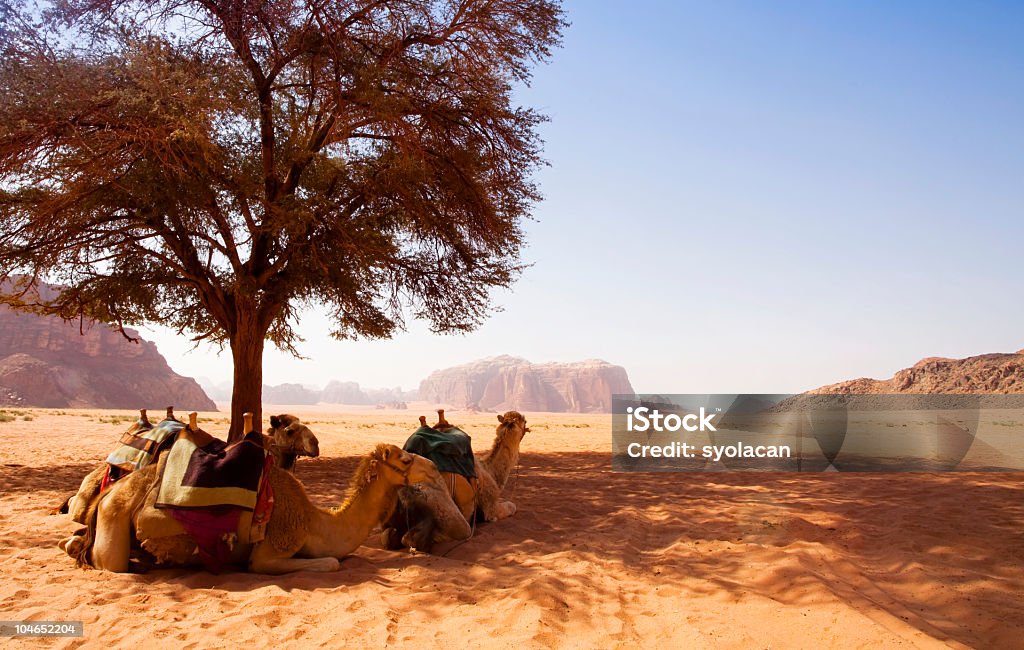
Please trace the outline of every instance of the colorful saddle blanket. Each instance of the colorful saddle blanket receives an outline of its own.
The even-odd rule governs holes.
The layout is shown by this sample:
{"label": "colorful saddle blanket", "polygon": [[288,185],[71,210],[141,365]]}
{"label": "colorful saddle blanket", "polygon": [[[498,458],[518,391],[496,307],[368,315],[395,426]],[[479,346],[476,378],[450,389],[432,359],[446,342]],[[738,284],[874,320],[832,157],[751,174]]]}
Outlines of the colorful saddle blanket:
{"label": "colorful saddle blanket", "polygon": [[159,491],[155,506],[159,508],[206,508],[225,506],[253,510],[256,504],[266,455],[259,432],[252,432],[239,442],[230,445],[201,430],[195,431],[183,428],[169,453],[160,478]]}
{"label": "colorful saddle blanket", "polygon": [[154,461],[160,452],[170,447],[174,440],[174,436],[185,427],[184,423],[174,419],[166,419],[158,423],[155,427],[147,421],[140,419],[135,426],[123,435],[117,448],[107,457],[106,462],[113,467],[129,472],[135,471],[148,465]]}
{"label": "colorful saddle blanket", "polygon": [[423,456],[431,460],[437,467],[439,471],[459,474],[471,479],[476,477],[475,465],[470,436],[461,430],[454,427],[443,432],[427,426],[422,426],[409,437],[403,447],[405,451]]}

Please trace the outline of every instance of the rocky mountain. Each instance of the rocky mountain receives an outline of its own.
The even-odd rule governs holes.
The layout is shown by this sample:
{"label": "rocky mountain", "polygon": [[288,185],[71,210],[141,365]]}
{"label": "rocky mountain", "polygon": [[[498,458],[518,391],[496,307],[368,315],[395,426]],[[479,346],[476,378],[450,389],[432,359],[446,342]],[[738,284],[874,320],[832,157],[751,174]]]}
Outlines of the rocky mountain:
{"label": "rocky mountain", "polygon": [[358,383],[349,381],[332,381],[322,390],[320,401],[325,403],[336,404],[363,405],[391,404],[398,403],[416,398],[416,391],[404,391],[400,388],[361,388]]}
{"label": "rocky mountain", "polygon": [[[272,404],[303,405],[317,404],[320,400],[320,391],[312,390],[296,383],[285,383],[275,386],[263,385],[262,390],[263,401]],[[226,398],[230,400],[230,389]]]}
{"label": "rocky mountain", "polygon": [[[175,374],[153,343],[143,340],[133,344],[111,327],[96,323],[68,323],[57,317],[20,313],[0,304],[0,405],[49,407],[144,408],[154,409],[172,405],[180,410],[216,410],[216,406],[193,379]],[[130,336],[138,337],[138,332],[127,330]]]}
{"label": "rocky mountain", "polygon": [[347,381],[330,381],[323,390],[301,386],[297,384],[283,384],[275,386],[264,385],[263,390],[264,401],[277,404],[312,404],[319,403],[353,405],[364,405],[397,404],[415,398],[415,391],[403,391],[399,388],[365,389],[355,382]]}
{"label": "rocky mountain", "polygon": [[892,378],[883,380],[863,378],[846,381],[822,387],[808,392],[820,394],[884,394],[907,393],[949,393],[958,394],[975,393],[1024,394],[1024,349],[1013,353],[993,353],[959,359],[953,359],[934,357],[923,359],[911,367],[898,371]]}
{"label": "rocky mountain", "polygon": [[[395,407],[407,401],[416,399],[416,391],[404,391],[400,388],[362,388],[358,383],[349,381],[330,381],[324,389],[293,383],[286,383],[275,385],[263,384],[262,393],[264,402],[271,404],[286,405],[310,405],[319,403],[351,405],[384,405]],[[232,386],[231,381],[218,382],[207,377],[202,377],[197,379],[208,395],[216,401],[227,402],[231,400]]]}
{"label": "rocky mountain", "polygon": [[371,404],[369,398],[357,382],[347,381],[330,381],[321,393],[321,400],[327,403],[338,404],[361,405]]}
{"label": "rocky mountain", "polygon": [[569,412],[611,412],[612,394],[634,394],[624,368],[599,360],[590,360],[573,363],[557,363],[535,364],[521,358],[504,355],[483,359],[466,364],[434,372],[420,384],[419,399],[438,404],[445,404],[455,407],[499,411],[509,409],[525,411]]}

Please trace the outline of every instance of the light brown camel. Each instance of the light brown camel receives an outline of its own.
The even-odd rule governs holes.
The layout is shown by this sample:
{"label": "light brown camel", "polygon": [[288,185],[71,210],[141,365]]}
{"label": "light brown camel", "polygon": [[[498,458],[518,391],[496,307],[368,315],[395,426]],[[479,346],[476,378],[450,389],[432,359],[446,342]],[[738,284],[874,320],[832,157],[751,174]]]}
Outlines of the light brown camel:
{"label": "light brown camel", "polygon": [[[395,549],[405,546],[429,552],[435,542],[446,540],[462,540],[471,536],[473,517],[481,515],[488,523],[506,518],[516,513],[516,504],[500,498],[512,469],[518,464],[520,443],[529,430],[524,416],[515,410],[498,416],[495,439],[489,452],[475,455],[477,478],[471,482],[461,475],[446,472],[440,473],[440,480],[411,486],[400,491],[400,504],[383,530],[381,539],[385,547]],[[433,427],[441,432],[453,427],[445,420],[443,410],[438,410],[438,423]],[[426,419],[420,416],[421,425],[426,426]]]}
{"label": "light brown camel", "polygon": [[[306,425],[302,424],[296,416],[287,413],[270,417],[270,426],[263,438],[265,448],[274,456],[276,465],[287,471],[294,472],[296,459],[300,456],[319,457],[318,439]],[[56,514],[68,512],[75,523],[84,523],[84,517],[92,500],[99,494],[102,482],[108,467],[107,463],[102,462],[84,478],[77,493],[69,497],[53,511]],[[143,424],[149,425],[146,409],[140,409],[140,419],[125,434],[131,434],[137,432]],[[246,413],[244,431],[251,431],[253,427],[251,413]],[[172,407],[167,407],[166,419],[175,419]],[[161,447],[154,459],[154,464],[165,449]],[[189,414],[191,419],[196,414]]]}
{"label": "light brown camel", "polygon": [[[254,544],[247,542],[251,513],[240,522],[237,542],[232,549],[232,561],[247,565],[255,573],[280,574],[298,571],[334,571],[340,568],[340,560],[355,550],[378,525],[390,515],[396,504],[398,489],[413,482],[430,482],[441,479],[437,470],[430,460],[406,452],[394,445],[380,444],[362,460],[350,484],[346,498],[337,509],[327,510],[312,505],[301,484],[293,475],[276,467],[270,467],[269,482],[274,494],[274,508],[267,525],[265,539]],[[117,482],[89,508],[87,533],[64,548],[78,563],[114,572],[126,572],[129,567],[133,533],[143,549],[153,555],[162,566],[193,566],[197,564],[196,543],[153,506],[159,475],[158,465],[150,465]]]}

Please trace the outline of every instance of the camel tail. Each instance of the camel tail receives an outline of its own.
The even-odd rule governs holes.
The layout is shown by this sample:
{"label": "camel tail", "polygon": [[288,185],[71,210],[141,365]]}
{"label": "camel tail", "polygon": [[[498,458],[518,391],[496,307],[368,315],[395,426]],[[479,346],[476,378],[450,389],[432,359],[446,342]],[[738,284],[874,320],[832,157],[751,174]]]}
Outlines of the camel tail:
{"label": "camel tail", "polygon": [[67,514],[69,511],[70,500],[76,495],[69,495],[61,504],[51,511],[51,514]]}

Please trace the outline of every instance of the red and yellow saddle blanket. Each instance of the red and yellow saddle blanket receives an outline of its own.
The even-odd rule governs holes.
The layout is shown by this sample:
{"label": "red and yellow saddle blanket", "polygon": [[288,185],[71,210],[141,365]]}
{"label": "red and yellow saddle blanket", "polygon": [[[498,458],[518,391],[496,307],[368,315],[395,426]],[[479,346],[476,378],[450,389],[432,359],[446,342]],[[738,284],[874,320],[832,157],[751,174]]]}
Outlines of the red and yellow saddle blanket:
{"label": "red and yellow saddle blanket", "polygon": [[235,444],[228,444],[202,431],[185,428],[179,434],[167,457],[160,476],[156,507],[167,511],[196,542],[201,560],[206,568],[215,573],[221,571],[230,558],[232,541],[236,538],[242,511],[253,511],[248,540],[252,544],[263,539],[273,506],[273,492],[268,481],[273,458],[264,451],[261,435],[254,432]]}

